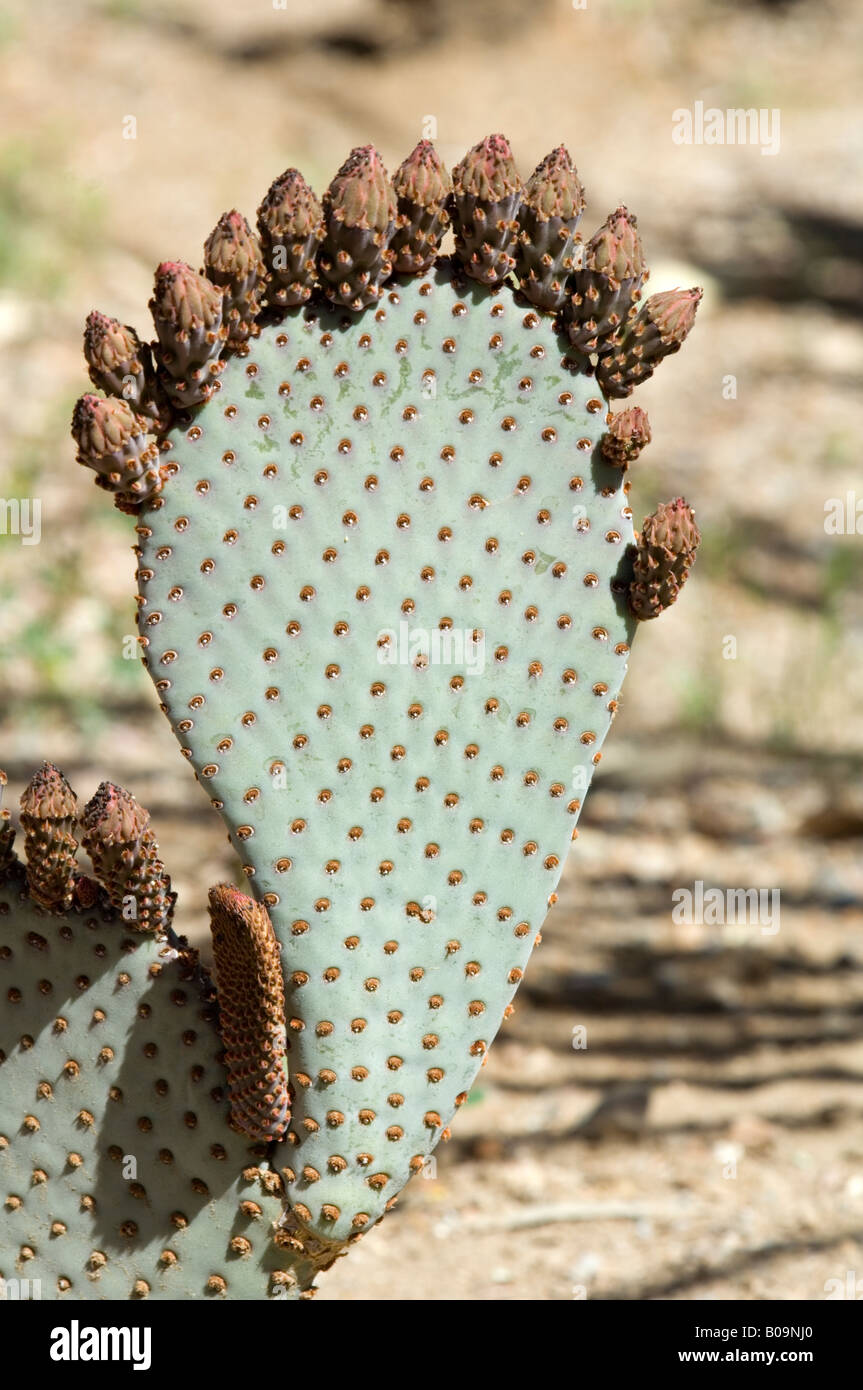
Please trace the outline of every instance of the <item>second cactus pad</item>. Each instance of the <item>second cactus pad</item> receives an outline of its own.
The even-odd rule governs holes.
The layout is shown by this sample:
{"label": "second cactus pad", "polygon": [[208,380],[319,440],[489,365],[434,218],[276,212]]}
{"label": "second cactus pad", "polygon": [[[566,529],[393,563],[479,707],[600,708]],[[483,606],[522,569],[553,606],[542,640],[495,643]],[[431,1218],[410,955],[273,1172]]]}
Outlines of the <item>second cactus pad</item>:
{"label": "second cactus pad", "polygon": [[209,401],[166,437],[166,486],[138,519],[140,614],[145,660],[182,748],[227,824],[254,896],[267,907],[282,949],[294,1114],[275,1156],[299,1219],[340,1240],[374,1222],[429,1153],[466,1094],[509,1005],[558,882],[586,790],[616,707],[635,623],[626,602],[633,534],[624,473],[601,455],[607,410],[593,378],[554,323],[507,284],[484,287],[443,258],[423,276],[390,280],[378,304],[359,316],[315,302],[270,321],[223,367]]}

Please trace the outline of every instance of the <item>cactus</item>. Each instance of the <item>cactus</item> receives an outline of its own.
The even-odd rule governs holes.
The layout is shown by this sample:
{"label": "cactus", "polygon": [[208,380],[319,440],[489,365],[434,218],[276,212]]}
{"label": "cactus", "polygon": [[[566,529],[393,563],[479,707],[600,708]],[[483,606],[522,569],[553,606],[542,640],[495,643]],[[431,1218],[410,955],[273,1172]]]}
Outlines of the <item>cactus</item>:
{"label": "cactus", "polygon": [[636,617],[645,620],[656,617],[676,600],[691,568],[701,538],[692,510],[681,497],[669,503],[660,505],[654,514],[646,519],[634,556],[634,576],[629,593],[630,608]]}
{"label": "cactus", "polygon": [[628,397],[636,385],[650,377],[661,359],[679,350],[691,330],[703,292],[699,287],[684,291],[677,289],[651,296],[636,316],[629,319],[620,333],[613,337],[611,350],[602,356],[597,366],[597,380],[605,394],[610,398]]}
{"label": "cactus", "polygon": [[269,303],[281,307],[293,307],[307,302],[317,282],[316,256],[324,236],[323,209],[298,170],[291,168],[273,182],[258,211],[258,229],[267,268],[264,291]]}
{"label": "cactus", "polygon": [[432,266],[438,253],[441,239],[450,221],[448,209],[452,191],[452,182],[431,141],[422,140],[395,173],[393,184],[397,198],[398,218],[390,245],[393,256],[393,270],[398,273],[417,273],[426,271]]}
{"label": "cactus", "polygon": [[515,267],[515,251],[518,245],[518,214],[524,189],[508,143],[503,135],[491,135],[470,150],[453,172],[456,250],[468,275],[487,286],[499,285]]}
{"label": "cactus", "polygon": [[325,234],[318,260],[324,292],[333,303],[358,311],[377,301],[382,293],[382,283],[391,274],[394,256],[389,246],[395,224],[397,205],[394,191],[380,157],[372,145],[354,149],[333,180],[324,198]]}
{"label": "cactus", "polygon": [[586,245],[583,264],[574,271],[571,292],[565,302],[564,315],[572,344],[581,352],[607,354],[617,342],[636,305],[642,284],[648,276],[636,220],[622,205],[611,215]]}
{"label": "cactus", "polygon": [[[0,870],[0,977],[4,1006],[0,1014],[0,1276],[39,1280],[42,1298],[303,1297],[318,1270],[335,1256],[329,1246],[301,1237],[284,1209],[281,1178],[267,1160],[265,1147],[232,1129],[214,990],[194,951],[167,926],[142,921],[166,880],[145,811],[123,790],[105,783],[93,798],[102,815],[84,812],[84,843],[89,843],[97,879],[81,875],[68,852],[74,794],[58,770],[46,764],[31,781],[22,798],[26,867],[10,849]],[[273,1007],[255,979],[245,997],[250,1012]],[[43,886],[57,876],[61,862],[65,886],[47,906]],[[118,825],[126,848],[117,855]]]}
{"label": "cactus", "polygon": [[517,260],[517,273],[522,290],[532,302],[547,310],[559,310],[567,299],[567,280],[575,265],[576,233],[584,207],[583,189],[567,150],[561,145],[538,165],[527,185],[520,215],[521,227]]}
{"label": "cactus", "polygon": [[[282,1198],[274,1254],[253,1253],[256,1270],[273,1269],[302,1294],[312,1275],[380,1219],[447,1130],[511,1005],[549,906],[617,703],[636,626],[676,600],[699,539],[690,509],[678,498],[633,532],[628,469],[651,436],[644,411],[610,414],[599,388],[620,396],[683,339],[695,302],[678,292],[636,305],[644,268],[634,218],[619,208],[589,245],[585,271],[575,236],[584,196],[568,153],[559,146],[524,187],[503,135],[479,143],[448,178],[431,146],[423,141],[390,180],[373,146],[354,149],[320,204],[295,169],[275,180],[257,213],[261,249],[237,211],[222,218],[207,246],[204,275],[176,262],[160,266],[153,303],[159,412],[108,428],[118,402],[78,404],[79,454],[136,520],[139,624],[144,662],[183,752],[228,827],[252,898],[222,884],[210,894],[224,1058],[219,1117],[241,1174],[237,1135],[263,1152],[258,1167]],[[118,913],[130,895],[140,914],[126,934],[143,962],[163,943],[179,953],[170,970],[200,971],[172,936],[173,896],[145,815],[108,784],[83,811],[83,838],[103,885],[100,911]],[[115,464],[138,428],[158,451],[157,485],[135,495]],[[225,1206],[212,1214],[224,1246],[233,1228]],[[440,236],[453,217],[456,256],[440,254]],[[229,1281],[228,1297],[255,1296],[253,1279]],[[118,360],[137,344],[115,333]],[[81,428],[96,416],[105,439]]]}

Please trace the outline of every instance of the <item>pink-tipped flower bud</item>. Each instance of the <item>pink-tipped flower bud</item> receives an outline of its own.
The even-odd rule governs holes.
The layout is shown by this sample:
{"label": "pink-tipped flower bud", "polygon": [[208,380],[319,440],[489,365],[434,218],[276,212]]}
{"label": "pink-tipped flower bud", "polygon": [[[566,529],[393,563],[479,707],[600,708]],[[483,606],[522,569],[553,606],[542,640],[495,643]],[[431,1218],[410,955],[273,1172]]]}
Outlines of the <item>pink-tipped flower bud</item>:
{"label": "pink-tipped flower bud", "polygon": [[246,219],[235,209],[222,216],[207,240],[204,249],[206,275],[212,283],[225,290],[224,319],[228,335],[228,345],[235,348],[241,346],[252,333],[259,308],[265,273],[260,244],[252,232]]}
{"label": "pink-tipped flower bud", "polygon": [[325,234],[319,257],[319,268],[325,293],[335,303],[357,312],[380,298],[383,284],[392,271],[393,256],[388,244],[394,231],[397,208],[395,193],[379,154],[372,145],[354,148],[331,183],[324,198]]}
{"label": "pink-tipped flower bud", "polygon": [[564,307],[564,315],[571,342],[583,354],[597,353],[601,358],[613,351],[636,309],[642,285],[648,276],[636,219],[624,206],[619,206],[606,220],[585,246],[583,262],[573,273],[570,295]]}
{"label": "pink-tipped flower bud", "polygon": [[306,302],[318,282],[316,259],[325,232],[323,209],[317,197],[298,170],[290,168],[274,181],[258,210],[257,221],[268,277],[267,300],[281,307],[292,307]]}
{"label": "pink-tipped flower bud", "polygon": [[432,265],[438,252],[441,239],[449,223],[448,203],[452,193],[452,181],[446,168],[430,140],[421,140],[399,167],[392,180],[397,199],[398,218],[390,249],[395,257],[394,270],[400,273],[421,273]]}
{"label": "pink-tipped flower bud", "polygon": [[160,347],[158,357],[161,369],[160,380],[174,405],[183,408],[202,403],[212,394],[213,382],[224,364],[218,361],[228,335],[224,322],[224,292],[205,276],[197,273],[183,262],[162,262],[156,272],[154,293],[150,306]]}
{"label": "pink-tipped flower bud", "polygon": [[682,497],[661,505],[646,519],[638,541],[633,563],[633,578],[629,591],[630,609],[639,620],[653,619],[675,602],[694,562],[701,538],[692,510]]}
{"label": "pink-tipped flower bud", "polygon": [[584,206],[583,188],[568,152],[562,144],[552,151],[539,164],[528,182],[519,213],[520,227],[516,267],[521,289],[531,302],[548,311],[558,311],[566,300],[567,282],[575,263],[576,232]]}
{"label": "pink-tipped flower bud", "polygon": [[95,470],[97,484],[115,495],[115,500],[122,510],[133,510],[159,493],[163,484],[158,461],[158,446],[148,433],[149,423],[136,415],[125,400],[112,396],[103,398],[88,393],[78,400],[73,412],[72,435],[78,448],[78,463]]}
{"label": "pink-tipped flower bud", "polygon": [[661,360],[679,350],[692,328],[703,291],[698,287],[686,290],[676,289],[651,295],[637,314],[626,326],[614,351],[600,360],[597,370],[597,381],[606,396],[619,398],[628,396],[636,386],[651,375]]}
{"label": "pink-tipped flower bud", "polygon": [[516,265],[519,208],[524,189],[508,141],[499,133],[487,137],[469,151],[453,171],[454,224],[456,251],[466,273],[483,284],[494,286],[503,281]]}
{"label": "pink-tipped flower bud", "polygon": [[480,203],[495,204],[523,191],[522,182],[508,141],[503,134],[493,134],[486,137],[470,150],[453,171],[453,186],[457,196],[470,195]]}
{"label": "pink-tipped flower bud", "polygon": [[638,458],[641,452],[651,440],[651,433],[647,413],[639,407],[631,407],[613,416],[601,441],[601,452],[606,461],[625,470],[632,463]]}
{"label": "pink-tipped flower bud", "polygon": [[76,837],[77,821],[77,797],[59,769],[49,762],[44,762],[31,779],[21,797],[21,823],[24,830],[28,885],[32,899],[47,910],[62,911],[69,907],[73,901],[78,841]]}
{"label": "pink-tipped flower bud", "polygon": [[340,222],[346,227],[362,228],[384,233],[389,229],[396,216],[396,203],[394,190],[380,156],[373,145],[355,147],[328,187],[324,202],[327,218]]}
{"label": "pink-tipped flower bud", "polygon": [[560,145],[550,152],[537,166],[527,183],[524,196],[524,205],[532,209],[539,220],[546,221],[558,218],[568,223],[580,219],[584,206],[584,190],[566,146]]}
{"label": "pink-tipped flower bud", "polygon": [[605,274],[619,283],[629,279],[637,279],[642,276],[645,268],[642,244],[637,228],[637,219],[629,213],[625,206],[619,206],[586,245],[584,263],[589,268]]}
{"label": "pink-tipped flower bud", "polygon": [[150,826],[149,815],[126,790],[109,782],[103,782],[83,811],[82,821],[84,848],[90,856],[97,876],[107,891],[111,904],[134,929],[143,932],[164,931],[171,922],[176,895],[171,892],[170,880],[158,855],[158,846]]}

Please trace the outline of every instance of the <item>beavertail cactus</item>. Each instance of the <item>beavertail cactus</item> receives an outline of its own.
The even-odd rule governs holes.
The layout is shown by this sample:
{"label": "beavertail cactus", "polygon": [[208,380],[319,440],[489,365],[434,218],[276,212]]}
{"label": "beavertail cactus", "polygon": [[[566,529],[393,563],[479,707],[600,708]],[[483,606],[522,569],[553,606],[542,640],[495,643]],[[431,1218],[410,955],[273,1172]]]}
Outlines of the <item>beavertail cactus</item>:
{"label": "beavertail cactus", "polygon": [[632,313],[642,285],[648,274],[635,218],[621,205],[606,221],[585,247],[584,262],[574,273],[571,293],[565,304],[565,316],[571,342],[580,352],[605,354],[609,352]]}
{"label": "beavertail cactus", "polygon": [[325,232],[323,210],[316,196],[297,169],[290,168],[274,181],[258,209],[257,224],[266,264],[266,278],[264,289],[268,302],[278,307],[293,307],[306,303],[318,282],[317,257]]}
{"label": "beavertail cactus", "polygon": [[[303,1235],[284,1207],[281,1176],[268,1162],[264,1145],[236,1134],[230,1122],[236,1101],[220,1057],[231,1031],[220,1019],[213,988],[194,951],[165,924],[142,931],[146,900],[159,897],[163,873],[146,814],[126,791],[106,783],[93,798],[115,822],[126,821],[113,846],[148,837],[153,852],[124,886],[136,883],[140,909],[132,915],[115,907],[116,861],[93,855],[97,877],[108,862],[105,881],[81,875],[68,853],[74,794],[58,770],[45,763],[22,796],[22,824],[38,819],[40,833],[25,832],[26,867],[15,858],[4,823],[7,854],[0,868],[0,1202],[0,1276],[38,1281],[41,1298],[91,1299],[301,1296],[338,1250]],[[35,896],[56,873],[57,824],[61,819],[64,883],[74,880],[75,891],[44,905]],[[269,979],[246,978],[243,1001],[251,1020],[273,1011]],[[83,836],[95,849],[98,831]],[[245,899],[247,915],[262,911]],[[234,998],[225,984],[228,1015]]]}
{"label": "beavertail cactus", "polygon": [[701,537],[692,510],[681,497],[669,503],[660,505],[654,514],[646,519],[635,550],[634,575],[629,594],[631,611],[640,619],[654,618],[675,602],[692,566]]}
{"label": "beavertail cactus", "polygon": [[391,274],[394,257],[389,244],[394,229],[397,209],[394,190],[379,155],[372,145],[354,149],[333,180],[324,198],[325,233],[320,256],[320,267],[325,294],[334,303],[357,312],[381,298],[383,281]]}
{"label": "beavertail cactus", "polygon": [[[651,436],[644,411],[609,414],[604,396],[623,395],[683,338],[690,301],[678,291],[636,307],[645,269],[634,218],[620,207],[583,251],[576,238],[584,192],[566,149],[557,148],[524,187],[507,141],[497,134],[476,145],[449,177],[427,141],[390,178],[373,146],[356,148],[320,202],[295,169],[275,180],[258,211],[260,246],[237,211],[222,218],[208,244],[204,276],[176,261],[159,267],[155,299],[158,415],[121,402],[158,453],[158,484],[133,504],[118,487],[118,505],[135,510],[139,623],[145,663],[184,755],[227,824],[251,897],[222,884],[211,895],[219,1021],[224,1051],[217,1126],[231,1182],[241,1137],[259,1150],[254,1173],[284,1200],[270,1251],[239,1252],[296,1290],[383,1216],[447,1130],[511,1005],[558,882],[618,699],[637,622],[675,601],[699,539],[690,510],[678,499],[633,533],[628,469]],[[144,815],[107,785],[83,811],[84,843],[95,863],[104,910],[123,920],[130,898],[138,915],[118,930],[140,960],[172,937],[173,896]],[[166,1038],[158,1073],[171,1092],[183,1047]],[[233,1218],[218,1202],[208,1231],[233,1250]],[[255,1296],[254,1281],[214,1267],[229,1296]],[[455,257],[438,250],[449,217],[455,233]],[[97,409],[112,420],[119,403],[112,397]],[[117,337],[117,361],[138,342]]]}
{"label": "beavertail cactus", "polygon": [[566,147],[560,146],[549,154],[537,167],[527,184],[520,212],[521,227],[517,260],[517,273],[522,290],[532,302],[547,310],[559,310],[566,301],[566,285],[575,264],[576,232],[584,207],[584,192]]}
{"label": "beavertail cactus", "polygon": [[629,396],[635,387],[652,375],[658,362],[679,350],[692,328],[703,292],[699,287],[688,290],[673,290],[651,296],[634,318],[630,318],[621,334],[614,341],[613,350],[601,358],[597,367],[597,379],[606,395],[613,398]]}
{"label": "beavertail cactus", "polygon": [[457,254],[469,276],[487,286],[495,286],[501,283],[515,267],[519,228],[518,217],[523,188],[508,141],[500,134],[487,137],[470,151],[453,172],[454,198],[456,217],[455,240]]}

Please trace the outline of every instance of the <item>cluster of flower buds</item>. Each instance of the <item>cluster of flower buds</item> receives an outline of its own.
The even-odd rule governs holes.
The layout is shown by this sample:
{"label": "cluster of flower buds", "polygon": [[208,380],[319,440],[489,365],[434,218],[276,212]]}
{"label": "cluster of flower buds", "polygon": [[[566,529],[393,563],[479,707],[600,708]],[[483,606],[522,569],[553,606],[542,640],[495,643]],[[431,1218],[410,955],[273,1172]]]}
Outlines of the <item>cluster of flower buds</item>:
{"label": "cluster of flower buds", "polygon": [[[542,159],[525,185],[504,134],[492,134],[470,149],[450,175],[430,140],[422,138],[391,179],[374,145],[356,146],[319,200],[298,170],[289,168],[272,183],[257,212],[257,234],[237,209],[223,214],[207,239],[200,273],[181,261],[163,262],[157,269],[151,308],[157,340],[143,343],[133,328],[94,310],[86,321],[84,348],[91,379],[107,396],[86,395],[76,405],[72,427],[80,462],[96,471],[98,485],[114,493],[117,507],[133,513],[156,501],[169,470],[159,463],[159,450],[172,426],[212,398],[228,352],[245,353],[269,315],[277,318],[318,296],[354,314],[378,303],[391,276],[426,274],[432,269],[448,228],[454,229],[456,271],[492,289],[509,282],[544,313],[557,313],[574,349],[584,357],[596,355],[596,382],[608,399],[626,397],[668,355],[678,350],[692,326],[701,290],[671,290],[640,302],[647,271],[636,219],[624,206],[617,207],[584,246],[579,231],[585,192],[568,151],[560,144]],[[649,439],[646,418],[631,429],[623,420],[612,425],[602,447],[605,459],[625,469]]]}

